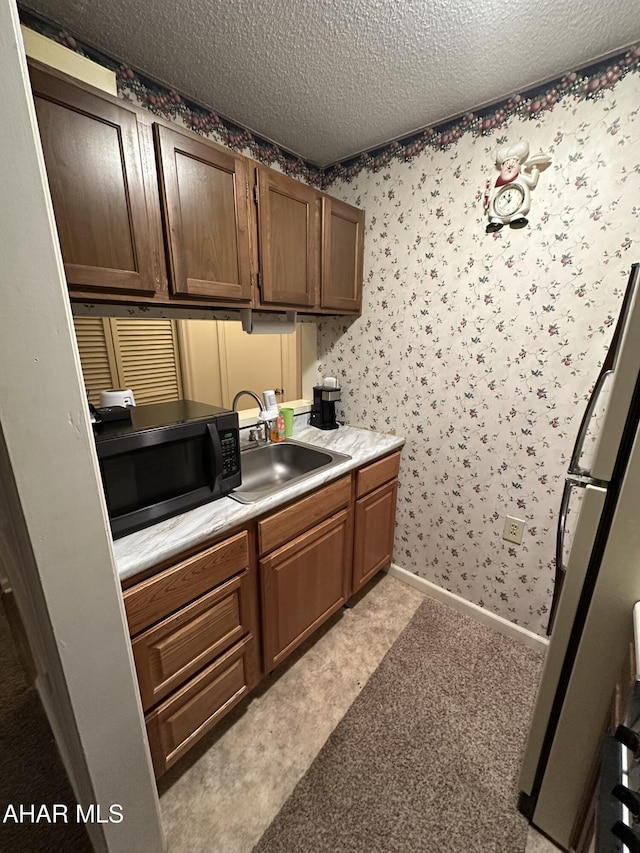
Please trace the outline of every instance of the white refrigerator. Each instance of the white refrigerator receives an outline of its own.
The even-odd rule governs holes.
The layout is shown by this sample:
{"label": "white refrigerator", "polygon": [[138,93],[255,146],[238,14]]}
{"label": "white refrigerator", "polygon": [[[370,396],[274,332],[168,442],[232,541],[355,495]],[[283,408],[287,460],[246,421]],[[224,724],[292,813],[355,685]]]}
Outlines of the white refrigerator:
{"label": "white refrigerator", "polygon": [[531,823],[566,850],[570,847],[588,785],[597,760],[600,737],[605,726],[614,687],[620,675],[631,631],[633,606],[640,598],[640,365],[640,266],[634,263],[612,343],[579,429],[565,486],[558,522],[555,587],[548,632],[550,640],[519,777],[519,808]]}

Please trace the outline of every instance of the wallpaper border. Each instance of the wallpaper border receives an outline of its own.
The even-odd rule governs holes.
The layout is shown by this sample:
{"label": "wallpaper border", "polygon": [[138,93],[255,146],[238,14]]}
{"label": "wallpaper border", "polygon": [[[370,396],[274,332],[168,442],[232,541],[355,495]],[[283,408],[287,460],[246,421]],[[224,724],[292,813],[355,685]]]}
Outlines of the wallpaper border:
{"label": "wallpaper border", "polygon": [[116,73],[118,92],[123,99],[131,98],[153,113],[163,118],[182,121],[187,128],[205,137],[213,139],[268,166],[276,164],[286,173],[324,190],[338,180],[350,181],[364,170],[375,172],[385,168],[393,161],[410,161],[429,148],[445,150],[456,144],[465,133],[488,136],[514,116],[538,121],[564,98],[570,97],[577,101],[587,101],[599,98],[605,90],[613,89],[627,74],[640,72],[640,45],[608,59],[567,73],[561,78],[513,95],[479,110],[426,128],[323,168],[286,151],[274,143],[207,108],[178,92],[153,80],[140,71],[120,62],[81,41],[67,31],[20,6],[20,18],[25,25]]}

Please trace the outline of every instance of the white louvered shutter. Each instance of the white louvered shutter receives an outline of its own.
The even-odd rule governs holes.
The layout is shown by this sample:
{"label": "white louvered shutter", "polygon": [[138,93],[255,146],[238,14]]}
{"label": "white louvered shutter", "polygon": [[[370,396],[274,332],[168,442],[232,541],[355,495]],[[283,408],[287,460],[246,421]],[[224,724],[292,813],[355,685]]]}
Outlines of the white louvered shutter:
{"label": "white louvered shutter", "polygon": [[89,401],[96,406],[100,406],[100,391],[117,386],[117,378],[109,322],[108,318],[94,317],[73,317],[82,370]]}
{"label": "white louvered shutter", "polygon": [[177,340],[174,321],[167,319],[111,318],[116,362],[119,380],[119,387],[132,389],[137,405],[181,399],[182,391]]}

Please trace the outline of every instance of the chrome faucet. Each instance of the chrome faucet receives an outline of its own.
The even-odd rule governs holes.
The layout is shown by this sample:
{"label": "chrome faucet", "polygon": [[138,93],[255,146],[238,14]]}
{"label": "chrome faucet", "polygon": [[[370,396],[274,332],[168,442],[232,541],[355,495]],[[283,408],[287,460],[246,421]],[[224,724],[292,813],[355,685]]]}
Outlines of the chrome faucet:
{"label": "chrome faucet", "polygon": [[[260,437],[260,430],[258,424],[249,431],[249,442],[252,444],[260,444],[261,440],[266,443],[270,441],[270,421],[259,421],[263,428],[263,435],[262,440]],[[244,395],[248,395],[254,399],[257,403],[261,413],[265,411],[265,407],[259,396],[251,390],[240,390],[234,396],[232,404],[232,410],[237,411],[236,406],[240,397]]]}
{"label": "chrome faucet", "polygon": [[265,410],[264,404],[258,395],[252,391],[248,390],[240,390],[234,395],[232,406],[232,410],[237,411],[236,407],[238,401],[240,397],[244,395],[248,395],[252,397],[257,403],[261,412]]}

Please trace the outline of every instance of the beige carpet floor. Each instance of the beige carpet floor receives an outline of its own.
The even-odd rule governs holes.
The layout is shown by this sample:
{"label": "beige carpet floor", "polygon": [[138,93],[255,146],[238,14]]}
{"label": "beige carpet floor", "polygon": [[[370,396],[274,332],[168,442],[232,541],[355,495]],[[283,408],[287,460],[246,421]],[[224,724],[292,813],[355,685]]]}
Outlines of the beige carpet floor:
{"label": "beige carpet floor", "polygon": [[374,853],[500,853],[525,851],[528,823],[517,811],[517,776],[543,656],[434,600],[426,600],[383,660],[256,847],[254,853],[359,853],[364,850]]}
{"label": "beige carpet floor", "polygon": [[[417,590],[383,573],[371,582],[350,608],[342,610],[263,682],[253,694],[159,781],[163,824],[170,853],[249,853],[263,835],[382,660],[426,597]],[[525,853],[556,853],[556,848],[530,828]]]}

